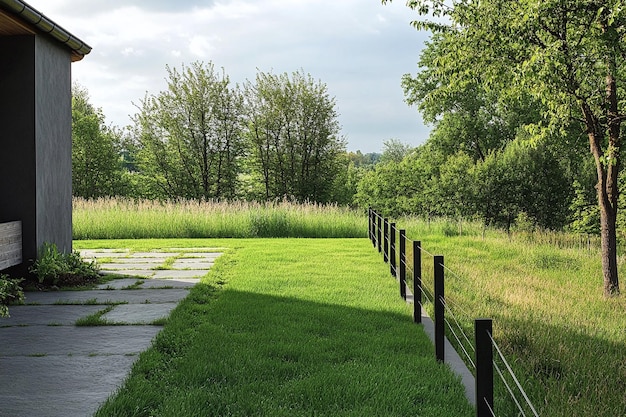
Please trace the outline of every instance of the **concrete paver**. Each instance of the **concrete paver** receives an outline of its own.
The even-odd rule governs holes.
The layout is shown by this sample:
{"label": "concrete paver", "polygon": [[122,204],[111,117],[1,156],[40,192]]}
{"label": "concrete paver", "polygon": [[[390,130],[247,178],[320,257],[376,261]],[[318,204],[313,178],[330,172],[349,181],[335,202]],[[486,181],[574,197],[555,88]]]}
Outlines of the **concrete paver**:
{"label": "concrete paver", "polygon": [[30,357],[26,356],[0,357],[0,417],[34,417],[38,416],[53,417],[83,417],[93,415],[102,402],[117,389],[126,376],[137,356],[124,354],[125,355],[87,356],[58,356]]}
{"label": "concrete paver", "polygon": [[177,288],[189,288],[197,284],[201,280],[198,278],[173,278],[171,279],[155,279],[145,280],[141,287],[146,289],[151,288],[162,288],[166,287]]}
{"label": "concrete paver", "polygon": [[105,268],[110,271],[127,270],[131,271],[136,270],[150,270],[159,266],[160,266],[160,263],[152,263],[146,262],[142,263],[134,262],[125,262],[121,263],[116,261],[116,263],[107,263],[102,265],[101,267]]}
{"label": "concrete paver", "polygon": [[196,262],[195,260],[187,259],[181,259],[174,261],[172,265],[172,269],[187,269],[204,270],[208,270],[213,266],[213,262]]}
{"label": "concrete paver", "polygon": [[151,304],[147,305],[135,304],[119,305],[114,307],[113,310],[103,315],[101,318],[109,322],[117,324],[130,324],[134,325],[141,324],[151,324],[158,320],[168,317],[171,311],[176,307],[176,303],[169,303],[165,304]]}
{"label": "concrete paver", "polygon": [[103,309],[103,306],[93,305],[74,305],[70,306],[64,305],[36,305],[32,306],[14,306],[10,308],[11,317],[0,319],[0,325],[5,326],[49,326],[66,325],[73,326],[78,319],[95,313]]}
{"label": "concrete paver", "polygon": [[200,258],[208,260],[214,260],[223,254],[220,252],[184,252],[181,257],[182,258],[190,258],[188,259],[196,258]]}
{"label": "concrete paver", "polygon": [[[56,417],[89,416],[120,386],[140,353],[148,348],[161,327],[147,324],[166,317],[189,292],[189,288],[199,282],[199,278],[207,273],[217,254],[203,252],[203,248],[194,248],[198,257],[188,262],[180,262],[193,270],[153,270],[169,258],[187,256],[184,249],[169,250],[165,252],[140,252],[99,249],[80,251],[85,259],[111,260],[115,262],[99,264],[103,273],[134,276],[130,278],[113,279],[93,290],[77,291],[34,292],[26,294],[26,305],[10,307],[11,318],[0,318],[0,413],[0,417],[27,417],[37,416]],[[104,310],[111,303],[127,303],[114,305],[112,310],[100,317],[112,323],[125,324],[90,327],[76,327],[76,320]],[[149,277],[136,289],[125,289],[136,284],[139,276]]]}
{"label": "concrete paver", "polygon": [[136,252],[132,253],[132,257],[137,258],[165,258],[165,259],[178,256],[180,255],[180,252],[173,252],[169,251],[167,252]]}
{"label": "concrete paver", "polygon": [[153,278],[157,279],[180,278],[201,278],[207,274],[208,270],[158,270],[154,272]]}
{"label": "concrete paver", "polygon": [[120,269],[118,270],[101,270],[101,274],[108,275],[116,275],[131,276],[145,278],[149,278],[153,276],[156,270],[149,270],[127,269]]}
{"label": "concrete paver", "polygon": [[116,289],[126,289],[131,286],[133,287],[139,282],[145,282],[145,279],[131,278],[124,278],[120,279],[115,279],[99,285],[98,284],[97,289],[107,290]]}
{"label": "concrete paver", "polygon": [[27,294],[26,303],[45,304],[103,304],[126,303],[146,304],[157,303],[178,302],[188,295],[188,290],[174,288],[161,291],[153,289],[121,290],[104,290],[74,291],[40,292]]}
{"label": "concrete paver", "polygon": [[[169,257],[144,257],[129,256],[125,257],[121,257],[111,258],[112,263],[129,264],[142,264],[159,265],[166,261]],[[110,263],[102,263],[101,265],[108,268]]]}
{"label": "concrete paver", "polygon": [[[114,355],[137,354],[148,348],[152,339],[160,330],[160,326],[103,326],[87,327],[65,326],[28,326],[26,327],[12,327],[0,329],[0,334],[3,342],[0,346],[0,357],[23,356],[58,356],[81,355]],[[0,370],[0,375],[4,376],[4,370]],[[15,339],[21,343],[14,343]],[[7,344],[3,341],[12,341]],[[0,383],[4,390],[5,385]]]}

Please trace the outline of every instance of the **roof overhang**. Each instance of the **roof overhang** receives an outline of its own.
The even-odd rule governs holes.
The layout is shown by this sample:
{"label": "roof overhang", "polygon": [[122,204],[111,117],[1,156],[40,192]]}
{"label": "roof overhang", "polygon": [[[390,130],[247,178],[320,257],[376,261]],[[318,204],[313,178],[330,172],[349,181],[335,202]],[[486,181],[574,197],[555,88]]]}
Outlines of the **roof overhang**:
{"label": "roof overhang", "polygon": [[41,13],[26,3],[20,0],[0,0],[0,36],[25,35],[34,35],[40,33],[46,34],[67,47],[71,50],[71,61],[75,62],[80,60],[91,51],[91,47],[58,25]]}

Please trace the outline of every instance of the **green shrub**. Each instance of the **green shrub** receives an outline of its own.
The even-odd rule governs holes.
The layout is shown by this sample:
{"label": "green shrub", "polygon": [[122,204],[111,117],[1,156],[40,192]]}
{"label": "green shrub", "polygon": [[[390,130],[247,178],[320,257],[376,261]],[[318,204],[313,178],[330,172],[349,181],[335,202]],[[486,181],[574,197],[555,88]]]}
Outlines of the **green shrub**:
{"label": "green shrub", "polygon": [[49,285],[63,285],[74,286],[97,281],[99,269],[95,261],[89,262],[83,261],[79,253],[75,251],[65,254],[59,252],[55,244],[49,243],[44,243],[40,251],[38,258],[29,269],[31,273],[35,274],[40,284]]}
{"label": "green shrub", "polygon": [[0,273],[0,317],[9,317],[8,305],[10,304],[23,302],[24,298],[24,294],[20,285],[22,279],[12,279],[8,276]]}

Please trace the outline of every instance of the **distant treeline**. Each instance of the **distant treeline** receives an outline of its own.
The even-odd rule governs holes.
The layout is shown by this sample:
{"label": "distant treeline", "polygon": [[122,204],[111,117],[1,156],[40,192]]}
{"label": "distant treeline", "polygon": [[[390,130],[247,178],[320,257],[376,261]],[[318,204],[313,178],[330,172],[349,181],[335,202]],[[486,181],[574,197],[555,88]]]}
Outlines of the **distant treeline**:
{"label": "distant treeline", "polygon": [[[527,97],[516,101],[517,106],[490,106],[487,93],[469,92],[464,105],[481,109],[471,118],[472,107],[451,112],[422,101],[422,112],[436,122],[432,135],[424,145],[414,148],[393,139],[385,141],[382,153],[347,152],[338,121],[334,102],[323,83],[302,72],[277,75],[260,72],[254,81],[232,86],[226,73],[216,71],[213,64],[196,63],[180,69],[168,68],[168,89],[154,95],[147,94],[140,104],[132,125],[122,129],[107,126],[102,112],[91,104],[86,90],[75,85],[73,103],[73,142],[74,195],[85,198],[120,196],[145,199],[172,199],[265,201],[285,198],[302,202],[336,203],[364,208],[371,206],[391,216],[410,214],[431,218],[441,216],[478,219],[489,225],[530,229],[570,230],[587,233],[599,233],[599,220],[593,162],[579,147],[566,145],[584,140],[579,130],[561,130],[553,140],[544,133],[540,141],[523,127],[523,122],[538,117],[537,103]],[[406,96],[426,96],[428,85],[419,78],[404,78]]]}
{"label": "distant treeline", "polygon": [[334,98],[330,97],[325,84],[300,71],[289,74],[258,73],[256,80],[233,86],[224,71],[216,71],[212,63],[196,63],[178,69],[168,67],[167,90],[154,94],[147,94],[138,106],[132,125],[122,129],[107,126],[103,113],[89,102],[88,91],[75,85],[73,95],[73,187],[75,196],[87,198],[114,196],[155,199],[189,199],[204,200],[217,199],[270,200],[286,198],[297,201],[352,203],[358,180],[357,172],[377,162],[379,154],[346,153],[345,140],[341,135]]}

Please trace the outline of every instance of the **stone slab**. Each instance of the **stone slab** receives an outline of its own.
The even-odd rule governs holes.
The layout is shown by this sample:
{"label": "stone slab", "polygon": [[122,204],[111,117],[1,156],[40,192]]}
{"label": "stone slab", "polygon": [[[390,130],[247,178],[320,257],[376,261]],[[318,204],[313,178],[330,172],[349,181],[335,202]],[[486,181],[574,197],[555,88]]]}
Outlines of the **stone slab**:
{"label": "stone slab", "polygon": [[210,269],[213,265],[213,262],[200,261],[196,259],[192,260],[188,259],[181,259],[175,261],[172,265],[172,269],[177,269],[181,270],[183,269],[206,270]]}
{"label": "stone slab", "polygon": [[[82,291],[32,292],[26,293],[26,302],[41,304],[11,307],[11,319],[0,319],[0,417],[46,416],[51,417],[92,415],[97,409],[123,382],[138,354],[149,347],[160,326],[143,325],[81,327],[72,326],[77,319],[104,309],[104,305],[55,305],[55,303],[126,302],[131,304],[116,305],[104,318],[119,323],[147,323],[168,316],[180,300],[188,295],[188,289],[200,280],[187,275],[206,275],[206,270],[184,271],[163,271],[150,269],[161,265],[169,257],[182,255],[170,249],[166,254],[155,252],[132,254],[126,250],[81,250],[83,257],[117,259],[114,263],[125,267],[111,271],[104,263],[102,274],[126,274],[133,277],[158,274],[171,279],[147,279],[139,290],[121,290],[136,283],[136,278],[122,278],[103,284],[102,288],[120,288]],[[151,268],[135,269],[137,264],[149,264]],[[204,258],[192,261],[210,263]],[[173,289],[155,289],[163,286],[174,287]]]}
{"label": "stone slab", "polygon": [[108,322],[118,324],[143,324],[147,325],[152,323],[156,320],[162,319],[168,317],[172,310],[176,307],[177,303],[162,303],[158,304],[149,304],[145,305],[139,304],[116,305],[113,310],[103,315],[102,318]]}
{"label": "stone slab", "polygon": [[146,278],[150,277],[154,275],[155,270],[126,270],[122,269],[118,270],[112,270],[108,271],[108,270],[103,269],[99,272],[104,275],[114,275],[133,276],[142,278]]}
{"label": "stone slab", "polygon": [[190,288],[197,284],[201,280],[198,278],[178,278],[176,279],[151,279],[145,280],[141,287],[142,288],[150,289],[169,288]]}
{"label": "stone slab", "polygon": [[186,252],[182,254],[181,258],[196,258],[209,259],[214,260],[223,254],[220,252]]}
{"label": "stone slab", "polygon": [[134,252],[133,254],[132,252],[132,257],[141,258],[166,258],[175,257],[180,255],[180,252]]}
{"label": "stone slab", "polygon": [[138,356],[125,355],[89,356],[4,357],[0,357],[0,417],[21,417],[44,416],[48,417],[91,416],[110,394],[120,387]]}
{"label": "stone slab", "polygon": [[154,263],[144,262],[145,263],[132,262],[116,263],[108,263],[101,265],[101,269],[110,271],[127,270],[133,271],[134,270],[150,270],[159,266],[163,263],[156,262]]}
{"label": "stone slab", "polygon": [[151,341],[162,327],[156,326],[106,326],[86,327],[64,326],[29,326],[27,327],[12,327],[0,328],[0,357],[25,356],[111,355],[137,354],[147,349],[150,345]]}
{"label": "stone slab", "polygon": [[139,289],[135,290],[114,291],[106,290],[74,291],[40,292],[26,293],[25,300],[26,303],[45,304],[73,303],[78,304],[93,303],[94,299],[97,304],[122,302],[142,304],[155,303],[159,303],[178,302],[188,295],[188,289],[170,289],[166,290],[144,289]]}
{"label": "stone slab", "polygon": [[114,279],[105,283],[97,285],[97,288],[103,290],[118,290],[125,289],[131,286],[133,286],[139,281],[145,282],[144,278],[143,279],[123,278],[121,279]]}
{"label": "stone slab", "polygon": [[107,262],[99,264],[103,268],[107,268],[111,264],[149,264],[158,266],[165,262],[169,257],[136,257],[132,256],[132,257],[115,258],[111,260],[114,262]]}
{"label": "stone slab", "polygon": [[78,252],[82,255],[83,254],[105,254],[109,255],[114,254],[112,255],[121,254],[129,254],[130,252],[129,250],[117,249],[83,249]]}
{"label": "stone slab", "polygon": [[168,279],[191,278],[199,278],[203,277],[207,274],[208,270],[156,270],[152,278],[159,279]]}
{"label": "stone slab", "polygon": [[31,306],[26,305],[22,306],[10,306],[10,317],[6,318],[0,318],[0,327],[11,326],[45,326],[68,325],[74,325],[78,319],[95,313],[103,309],[103,306],[82,305],[76,306],[54,305]]}

